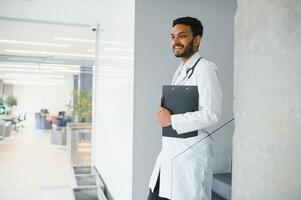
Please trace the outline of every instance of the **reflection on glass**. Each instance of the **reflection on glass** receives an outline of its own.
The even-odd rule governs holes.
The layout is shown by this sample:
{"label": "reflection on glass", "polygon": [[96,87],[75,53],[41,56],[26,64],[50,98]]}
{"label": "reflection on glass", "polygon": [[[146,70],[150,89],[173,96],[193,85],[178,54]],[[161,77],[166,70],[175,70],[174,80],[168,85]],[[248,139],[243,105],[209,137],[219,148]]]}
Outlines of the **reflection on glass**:
{"label": "reflection on glass", "polygon": [[[20,189],[19,194],[28,194],[39,199],[43,199],[46,194],[44,188],[50,187],[57,188],[62,185],[69,187],[68,191],[52,189],[52,194],[65,197],[71,194],[70,188],[75,187],[71,178],[75,174],[70,170],[72,165],[91,165],[91,135],[92,113],[93,79],[94,52],[87,49],[94,49],[95,43],[85,43],[73,40],[62,40],[58,38],[80,38],[84,40],[95,41],[95,37],[89,26],[64,26],[53,23],[47,24],[14,20],[6,21],[2,19],[0,23],[0,147],[1,164],[0,169],[0,185],[5,186],[5,190],[1,190],[0,199],[6,199],[9,195],[15,194],[16,184]],[[19,196],[15,199],[22,199],[24,196]],[[35,189],[41,187],[41,191]]]}

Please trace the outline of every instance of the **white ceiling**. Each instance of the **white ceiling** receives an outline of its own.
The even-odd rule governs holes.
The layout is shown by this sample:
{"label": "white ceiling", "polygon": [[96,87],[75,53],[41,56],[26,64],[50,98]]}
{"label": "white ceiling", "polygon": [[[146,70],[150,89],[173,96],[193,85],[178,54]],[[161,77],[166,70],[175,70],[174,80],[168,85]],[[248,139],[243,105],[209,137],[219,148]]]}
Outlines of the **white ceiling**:
{"label": "white ceiling", "polygon": [[[95,23],[100,24],[101,34],[101,41],[118,41],[126,43],[121,45],[101,43],[98,53],[100,55],[101,63],[105,66],[102,74],[110,74],[113,69],[115,75],[120,69],[122,74],[133,61],[134,19],[134,0],[124,2],[121,0],[90,0],[86,1],[78,0],[54,0],[50,1],[40,0],[1,0],[0,5],[0,80],[7,76],[7,73],[38,74],[29,70],[25,71],[25,65],[34,65],[33,70],[44,69],[43,63],[61,64],[68,64],[86,66],[90,66],[94,65],[94,56],[93,58],[95,44],[91,42],[85,42],[58,40],[58,38],[67,38],[91,40],[95,40],[95,32],[92,31],[90,25]],[[61,72],[51,70],[50,75],[72,76],[75,72]],[[19,69],[22,64],[21,72],[17,72],[16,70],[6,71],[8,67]],[[8,66],[8,64],[19,65],[19,67]],[[76,68],[75,66],[70,66],[70,71]],[[31,45],[27,42],[35,42]],[[60,66],[63,68],[69,68],[65,66]],[[19,80],[17,76],[14,80]]]}
{"label": "white ceiling", "polygon": [[[57,39],[72,38],[77,38],[89,40],[95,40],[94,34],[89,27],[80,27],[48,24],[36,23],[17,21],[8,21],[0,20],[0,54],[35,56],[51,56],[59,58],[72,59],[86,59],[90,60],[93,59],[93,52],[89,52],[88,49],[94,49],[94,43],[84,42],[78,42],[59,40]],[[82,54],[82,56],[60,56],[55,54],[49,53],[39,53],[37,51],[46,52],[68,53],[71,54]],[[10,40],[15,41],[34,42],[38,43],[37,45],[29,44],[19,44],[9,43],[1,40]],[[11,50],[36,51],[37,53],[20,53]]]}
{"label": "white ceiling", "polygon": [[[95,43],[92,42],[95,40],[94,32],[91,31],[90,27],[68,26],[64,25],[46,24],[30,22],[7,20],[0,20],[0,77],[5,83],[14,84],[37,84],[37,82],[48,84],[52,83],[57,85],[60,84],[64,84],[64,80],[70,80],[70,77],[79,73],[80,66],[92,66],[94,62],[94,51]],[[85,42],[61,40],[66,39],[81,39],[88,40]],[[19,75],[23,73],[23,77]]]}

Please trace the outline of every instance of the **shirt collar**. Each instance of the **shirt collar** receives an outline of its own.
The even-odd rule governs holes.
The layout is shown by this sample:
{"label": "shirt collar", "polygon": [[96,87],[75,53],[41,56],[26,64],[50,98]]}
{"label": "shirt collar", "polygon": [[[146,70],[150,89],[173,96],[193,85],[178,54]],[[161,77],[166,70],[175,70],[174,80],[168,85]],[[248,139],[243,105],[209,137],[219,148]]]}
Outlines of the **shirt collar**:
{"label": "shirt collar", "polygon": [[183,71],[184,68],[186,71],[192,68],[193,66],[196,62],[201,56],[199,52],[196,52],[183,66],[183,61],[180,65]]}

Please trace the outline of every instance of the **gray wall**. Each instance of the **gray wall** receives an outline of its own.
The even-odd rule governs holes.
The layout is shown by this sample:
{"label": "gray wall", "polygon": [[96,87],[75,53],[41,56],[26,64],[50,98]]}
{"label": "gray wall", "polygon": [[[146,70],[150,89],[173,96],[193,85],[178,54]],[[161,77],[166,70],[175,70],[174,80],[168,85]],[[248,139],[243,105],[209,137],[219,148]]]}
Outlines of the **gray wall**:
{"label": "gray wall", "polygon": [[301,0],[282,0],[268,1],[257,0],[249,1],[239,0],[235,26],[235,59],[234,92],[235,96],[234,107],[235,113],[240,113],[236,119],[233,143],[233,188],[232,200],[271,200],[301,200],[301,175],[300,171],[301,161],[300,151],[301,131],[301,94],[300,90],[301,80],[301,38]]}
{"label": "gray wall", "polygon": [[[155,118],[156,110],[160,103],[161,87],[164,84],[170,84],[173,74],[181,61],[175,58],[171,50],[170,41],[170,35],[172,19],[183,16],[193,16],[201,19],[204,26],[204,31],[203,42],[199,50],[204,57],[215,62],[220,70],[221,80],[224,93],[224,111],[221,123],[232,117],[232,111],[233,93],[232,84],[233,76],[234,16],[236,8],[236,1],[208,0],[196,0],[184,1],[174,0],[158,1],[136,0],[135,10],[135,58],[134,93],[134,139],[133,182],[133,199],[138,200],[146,198],[148,190],[148,183],[155,160],[161,148],[161,129],[156,125]],[[233,125],[230,125],[215,137],[215,171],[229,171],[232,143]]]}

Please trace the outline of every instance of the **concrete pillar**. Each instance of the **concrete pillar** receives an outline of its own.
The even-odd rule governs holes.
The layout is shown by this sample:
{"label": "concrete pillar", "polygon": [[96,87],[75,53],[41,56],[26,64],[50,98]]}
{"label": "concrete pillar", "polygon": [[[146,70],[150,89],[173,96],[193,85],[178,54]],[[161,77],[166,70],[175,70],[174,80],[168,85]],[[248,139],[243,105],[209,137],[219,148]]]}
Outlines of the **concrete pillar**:
{"label": "concrete pillar", "polygon": [[233,175],[232,200],[301,200],[301,156],[300,152],[301,146],[301,92],[300,88],[301,80],[301,0],[256,0],[250,1],[238,0],[238,8],[235,21],[235,39],[234,112],[237,114],[233,142]]}

